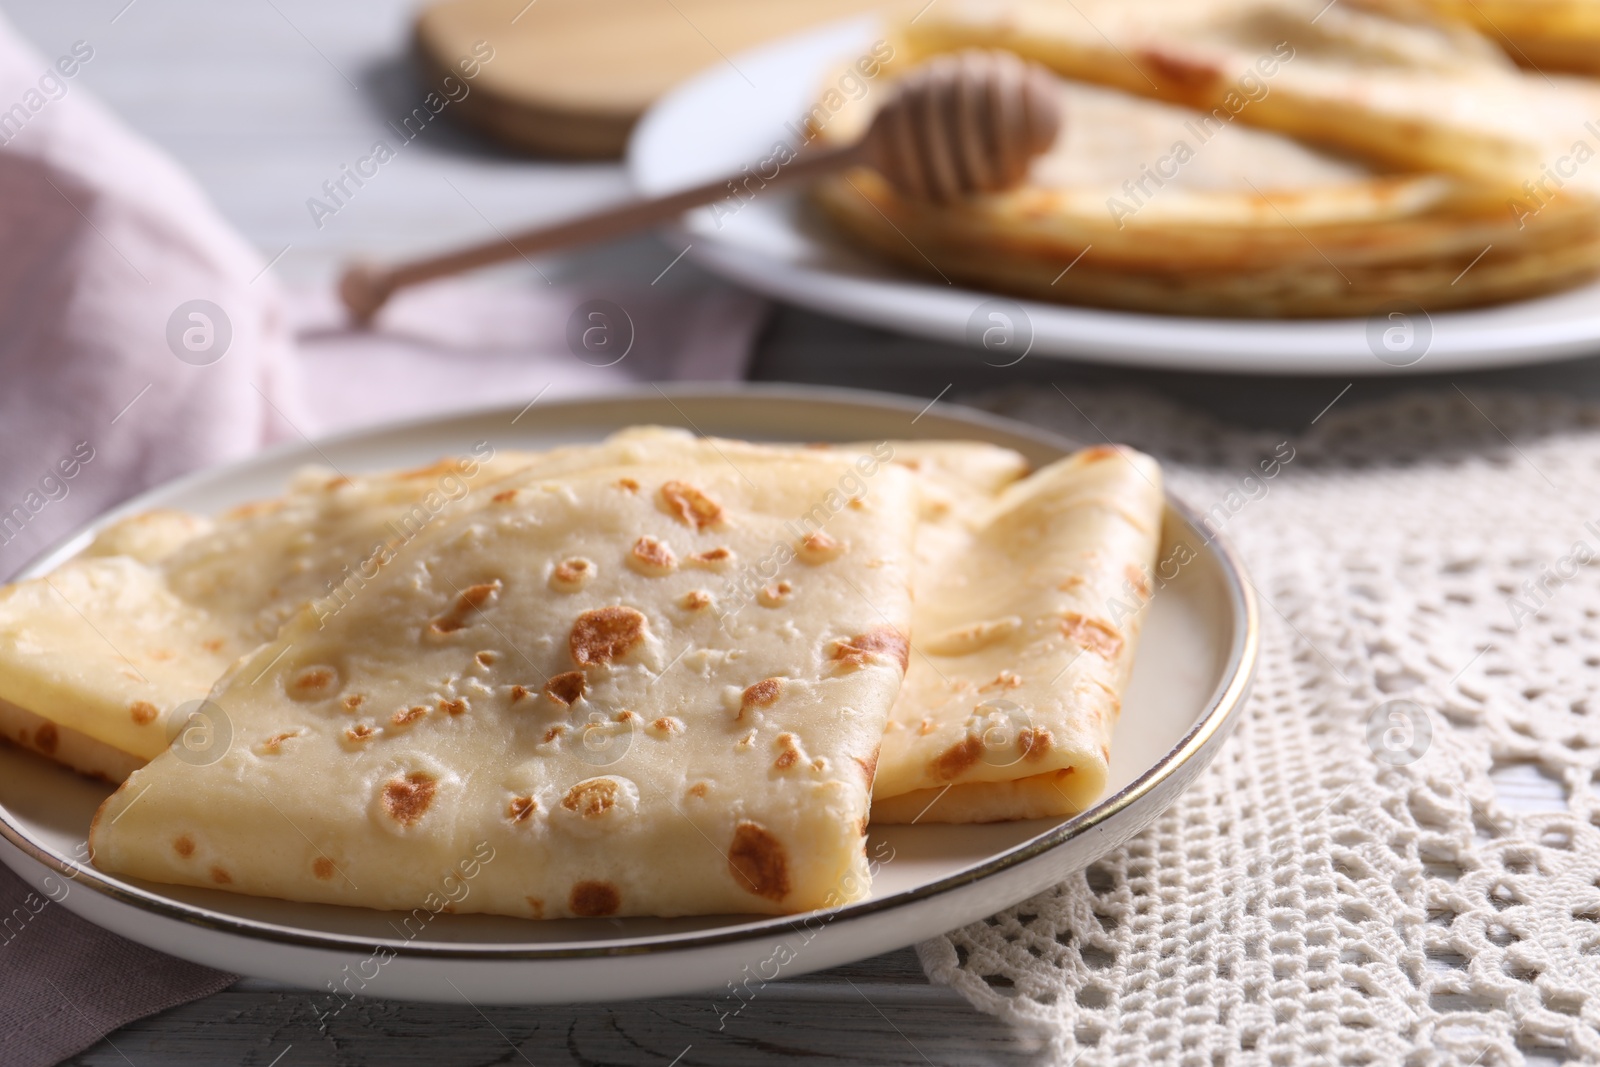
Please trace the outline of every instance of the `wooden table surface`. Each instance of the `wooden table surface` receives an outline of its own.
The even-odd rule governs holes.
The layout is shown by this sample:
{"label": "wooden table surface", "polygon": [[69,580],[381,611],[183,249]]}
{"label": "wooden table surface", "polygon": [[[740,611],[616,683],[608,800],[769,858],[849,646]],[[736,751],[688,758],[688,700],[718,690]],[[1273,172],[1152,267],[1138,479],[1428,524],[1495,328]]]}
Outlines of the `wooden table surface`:
{"label": "wooden table surface", "polygon": [[[565,216],[627,195],[626,181],[615,165],[541,162],[507,155],[442,122],[431,128],[333,217],[316,226],[305,202],[421,98],[405,57],[412,4],[404,0],[0,0],[0,10],[48,57],[83,39],[96,50],[71,88],[93,93],[192,172],[223,212],[291,282],[324,282],[351,253],[393,257],[479,240],[490,230]],[[740,1064],[744,1063],[1023,1064],[1039,1060],[1037,1037],[976,1011],[952,992],[929,986],[910,948],[835,970],[773,984],[721,1032],[708,996],[563,1007],[515,1008],[367,1001],[321,1030],[312,994],[256,980],[125,1028],[71,1062],[75,1064],[510,1064]],[[1344,380],[1134,372],[1037,359],[1000,372],[959,348],[916,341],[790,309],[779,311],[757,350],[754,377],[889,389],[920,396],[1034,382],[1139,386],[1175,396],[1233,423],[1301,429],[1338,394],[1349,405],[1400,390],[1508,387],[1600,396],[1600,358],[1514,371]],[[673,252],[647,236],[540,264],[553,278],[649,278]],[[511,280],[532,270],[516,263],[501,272]]]}

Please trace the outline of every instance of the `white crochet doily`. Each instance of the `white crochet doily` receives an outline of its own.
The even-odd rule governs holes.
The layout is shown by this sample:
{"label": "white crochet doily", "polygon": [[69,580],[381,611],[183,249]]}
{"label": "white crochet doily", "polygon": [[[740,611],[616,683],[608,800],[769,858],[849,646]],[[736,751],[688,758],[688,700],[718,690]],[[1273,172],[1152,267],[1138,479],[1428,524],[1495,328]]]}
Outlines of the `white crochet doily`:
{"label": "white crochet doily", "polygon": [[[1600,492],[1600,409],[1549,399],[1438,394],[1328,412],[1303,434],[1233,432],[1147,397],[1084,392],[995,399],[986,406],[1087,441],[1124,440],[1164,460],[1171,489],[1201,511],[1228,500],[1226,530],[1243,555],[1264,603],[1260,671],[1245,717],[1213,767],[1145,833],[1048,894],[918,947],[926,972],[982,1009],[1042,1031],[1059,1061],[1083,1064],[1484,1064],[1600,1059]],[[1244,481],[1286,439],[1295,457],[1272,481]]]}

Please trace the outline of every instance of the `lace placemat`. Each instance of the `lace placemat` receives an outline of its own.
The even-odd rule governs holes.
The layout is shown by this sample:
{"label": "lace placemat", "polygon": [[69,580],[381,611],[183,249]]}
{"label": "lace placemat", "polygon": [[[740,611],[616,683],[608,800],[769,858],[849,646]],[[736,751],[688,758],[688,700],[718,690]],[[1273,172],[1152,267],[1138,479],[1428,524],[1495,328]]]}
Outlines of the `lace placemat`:
{"label": "lace placemat", "polygon": [[[926,972],[982,1009],[1041,1031],[1063,1064],[1513,1063],[1600,1059],[1600,565],[1600,408],[1547,399],[1447,391],[1360,408],[1335,406],[1301,434],[1234,432],[1148,396],[1080,391],[992,397],[980,405],[1088,441],[1123,440],[1162,459],[1173,491],[1213,519],[1240,548],[1264,603],[1260,671],[1245,719],[1212,768],[1149,830],[1057,888],[1006,912],[918,946]],[[1265,479],[1260,464],[1286,452],[1294,457]]]}

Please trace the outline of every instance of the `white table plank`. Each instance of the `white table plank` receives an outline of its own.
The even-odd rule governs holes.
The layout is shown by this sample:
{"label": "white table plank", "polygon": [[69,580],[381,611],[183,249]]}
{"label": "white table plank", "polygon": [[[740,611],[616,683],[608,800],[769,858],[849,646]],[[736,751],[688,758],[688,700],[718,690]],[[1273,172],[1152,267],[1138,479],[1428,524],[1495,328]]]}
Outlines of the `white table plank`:
{"label": "white table plank", "polygon": [[181,1067],[227,1063],[295,1067],[302,1064],[427,1064],[449,1067],[484,1064],[657,1064],[698,1065],[775,1064],[988,1065],[1014,1067],[1041,1062],[1037,1038],[974,1010],[953,992],[928,986],[911,949],[847,967],[769,986],[724,1025],[712,995],[566,1007],[484,1007],[359,1000],[319,1026],[318,1012],[331,1012],[332,999],[252,982],[132,1025],[69,1062],[78,1067],[122,1067],[152,1063]]}

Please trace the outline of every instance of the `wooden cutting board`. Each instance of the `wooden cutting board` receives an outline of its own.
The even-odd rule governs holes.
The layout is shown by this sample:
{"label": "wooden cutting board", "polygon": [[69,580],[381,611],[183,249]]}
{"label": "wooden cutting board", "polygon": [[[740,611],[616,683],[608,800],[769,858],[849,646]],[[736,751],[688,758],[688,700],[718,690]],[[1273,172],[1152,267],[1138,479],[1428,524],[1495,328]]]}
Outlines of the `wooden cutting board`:
{"label": "wooden cutting board", "polygon": [[[450,106],[455,115],[499,142],[522,151],[573,158],[619,158],[634,122],[660,94],[688,77],[749,47],[822,23],[898,4],[879,0],[448,0],[422,10],[415,27],[416,48],[429,84],[437,86],[448,73],[460,80],[467,93]],[[483,42],[494,51],[469,80],[462,77],[476,58],[488,54]]]}

